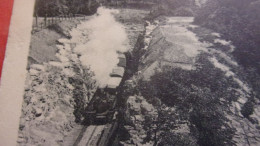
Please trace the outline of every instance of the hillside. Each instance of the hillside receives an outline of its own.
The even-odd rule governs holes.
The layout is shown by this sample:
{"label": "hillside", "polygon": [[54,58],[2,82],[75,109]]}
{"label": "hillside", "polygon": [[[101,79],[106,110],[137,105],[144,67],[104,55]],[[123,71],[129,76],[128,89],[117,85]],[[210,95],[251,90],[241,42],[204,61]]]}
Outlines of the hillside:
{"label": "hillside", "polygon": [[259,10],[260,0],[235,0],[223,1],[225,0],[218,1],[208,0],[204,7],[202,7],[195,18],[195,23],[211,29],[222,34],[222,37],[233,42],[233,43],[236,48],[231,54],[235,57],[238,63],[244,67],[247,74],[245,76],[250,82],[257,98],[259,98],[259,77],[260,73],[259,66],[259,56],[260,52],[259,48],[260,42],[259,40],[260,36],[260,20],[260,8]]}
{"label": "hillside", "polygon": [[[93,78],[94,75],[88,66],[83,66],[82,63],[73,49],[78,43],[74,42],[70,42],[69,38],[73,38],[72,31],[76,29],[78,25],[84,23],[84,21],[73,20],[75,21],[64,21],[60,23],[52,25],[47,28],[33,34],[32,37],[31,46],[28,61],[28,71],[25,86],[24,100],[22,106],[22,111],[19,128],[18,145],[63,145],[64,143],[72,145],[76,138],[75,131],[79,133],[82,128],[80,124],[84,121],[83,113],[84,109],[96,88],[96,82]],[[67,140],[71,138],[73,140]]]}
{"label": "hillside", "polygon": [[[259,117],[258,112],[260,108],[251,106],[252,102],[260,102],[252,96],[251,85],[243,75],[245,74],[243,67],[238,64],[230,52],[235,49],[232,43],[222,39],[218,33],[192,24],[194,18],[190,17],[161,17],[151,22],[147,22],[146,30],[144,34],[144,47],[138,48],[140,54],[140,58],[136,58],[139,62],[138,70],[125,87],[125,96],[129,97],[127,100],[125,129],[129,132],[129,140],[121,142],[130,145],[149,145],[153,144],[166,145],[252,145],[258,145],[260,141],[258,126]],[[210,37],[210,41],[205,39]]]}

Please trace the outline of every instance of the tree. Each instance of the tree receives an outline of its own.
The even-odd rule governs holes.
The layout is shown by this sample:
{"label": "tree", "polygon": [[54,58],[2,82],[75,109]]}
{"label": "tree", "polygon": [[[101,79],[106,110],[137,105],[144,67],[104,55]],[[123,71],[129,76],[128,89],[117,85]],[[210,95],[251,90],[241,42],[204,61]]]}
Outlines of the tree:
{"label": "tree", "polygon": [[254,104],[252,100],[248,100],[243,106],[241,110],[241,114],[245,117],[249,119],[251,117],[249,117],[252,113],[253,115],[254,109]]}
{"label": "tree", "polygon": [[90,72],[90,68],[88,67],[83,66],[81,63],[77,63],[73,62],[73,69],[76,74],[72,77],[71,76],[69,80],[70,82],[74,87],[73,94],[73,96],[75,103],[74,109],[75,121],[79,123],[83,121],[85,116],[85,108],[87,104],[89,101],[91,95],[91,91],[96,88],[96,82],[93,78],[94,74],[91,70]]}
{"label": "tree", "polygon": [[156,115],[147,114],[145,117],[145,120],[143,124],[144,125],[144,129],[147,131],[147,135],[145,140],[144,143],[151,141],[153,141],[154,145],[155,146],[157,146],[160,142],[161,144],[162,139],[167,138],[165,137],[170,138],[169,135],[173,134],[172,129],[173,131],[176,127],[176,120],[177,115],[170,109],[167,110],[163,108],[165,105],[164,106],[160,104],[156,103],[158,104],[155,106],[157,111]]}
{"label": "tree", "polygon": [[194,101],[191,112],[189,118],[190,118],[191,128],[193,135],[196,135],[197,139],[197,144],[201,146],[220,146],[218,145],[226,146],[230,146],[235,144],[232,140],[232,135],[234,134],[234,130],[227,124],[228,120],[225,116],[225,114],[223,110],[223,108],[217,97],[213,94],[209,90],[205,88],[197,92],[198,93],[192,97],[197,99],[192,101]]}
{"label": "tree", "polygon": [[166,133],[158,145],[159,146],[197,146],[196,141],[195,139],[188,134],[182,134],[170,132],[168,133]]}
{"label": "tree", "polygon": [[[229,122],[225,115],[229,108],[231,101],[235,101],[237,99],[229,89],[239,87],[233,80],[225,76],[224,72],[219,69],[215,68],[213,64],[208,59],[205,54],[201,54],[197,60],[197,69],[189,71],[178,68],[164,67],[161,72],[157,72],[151,77],[150,81],[140,81],[138,87],[142,95],[151,103],[155,105],[154,99],[158,99],[162,101],[162,105],[164,104],[170,108],[174,107],[176,110],[173,112],[165,111],[160,104],[157,108],[159,115],[155,118],[147,117],[147,121],[144,123],[149,123],[147,128],[148,132],[147,136],[148,140],[153,140],[156,145],[159,141],[167,145],[162,139],[166,139],[173,135],[180,136],[173,132],[174,127],[179,125],[175,121],[187,121],[191,130],[191,135],[196,138],[197,144],[203,146],[210,145],[214,146],[221,145],[234,145],[232,138],[234,134],[234,130],[227,123]],[[173,140],[166,143],[173,145],[179,142]],[[190,136],[190,142],[194,142],[193,138]],[[222,99],[221,98],[225,99],[225,103]],[[180,141],[180,146],[183,141]]]}
{"label": "tree", "polygon": [[82,14],[89,15],[95,13],[99,5],[99,3],[95,0],[37,0],[35,6],[34,14],[41,17],[45,17],[46,15],[50,17],[62,15],[69,15],[70,13],[75,14]]}

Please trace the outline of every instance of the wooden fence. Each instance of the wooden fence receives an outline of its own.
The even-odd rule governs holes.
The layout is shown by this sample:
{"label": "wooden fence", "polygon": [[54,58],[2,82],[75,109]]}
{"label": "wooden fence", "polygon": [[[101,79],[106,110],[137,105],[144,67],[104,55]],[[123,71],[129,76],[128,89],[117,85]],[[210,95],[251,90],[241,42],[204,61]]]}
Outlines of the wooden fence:
{"label": "wooden fence", "polygon": [[32,33],[34,33],[46,28],[51,25],[59,23],[63,21],[73,20],[77,19],[78,20],[87,20],[85,19],[89,16],[87,16],[81,14],[77,14],[73,15],[61,15],[53,17],[34,17],[33,22],[33,26]]}

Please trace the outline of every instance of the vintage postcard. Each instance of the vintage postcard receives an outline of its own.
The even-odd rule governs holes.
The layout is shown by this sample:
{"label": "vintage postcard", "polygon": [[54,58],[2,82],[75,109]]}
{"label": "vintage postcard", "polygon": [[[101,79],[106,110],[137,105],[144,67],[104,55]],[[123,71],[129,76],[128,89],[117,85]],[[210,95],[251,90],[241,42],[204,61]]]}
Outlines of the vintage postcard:
{"label": "vintage postcard", "polygon": [[33,145],[46,146],[159,146],[255,146],[260,145],[260,106],[260,49],[260,0],[254,0],[147,0],[27,0],[23,2],[15,0],[6,56],[1,84],[1,115],[2,121],[7,123],[12,119],[11,126],[1,129],[1,136],[4,140],[5,145],[29,146]]}

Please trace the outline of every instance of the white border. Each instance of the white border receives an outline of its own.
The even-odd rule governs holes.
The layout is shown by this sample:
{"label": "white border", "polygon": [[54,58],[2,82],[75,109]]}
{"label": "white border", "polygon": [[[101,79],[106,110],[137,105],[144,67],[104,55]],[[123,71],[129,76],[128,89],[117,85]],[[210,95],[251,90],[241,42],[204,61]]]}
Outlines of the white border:
{"label": "white border", "polygon": [[0,89],[0,145],[7,146],[13,146],[17,145],[17,137],[19,124],[19,120],[21,112],[21,107],[23,99],[24,85],[26,74],[27,57],[28,55],[31,33],[33,17],[33,9],[35,0],[14,0],[13,12],[12,14],[10,27],[7,45],[6,52],[1,80]]}

